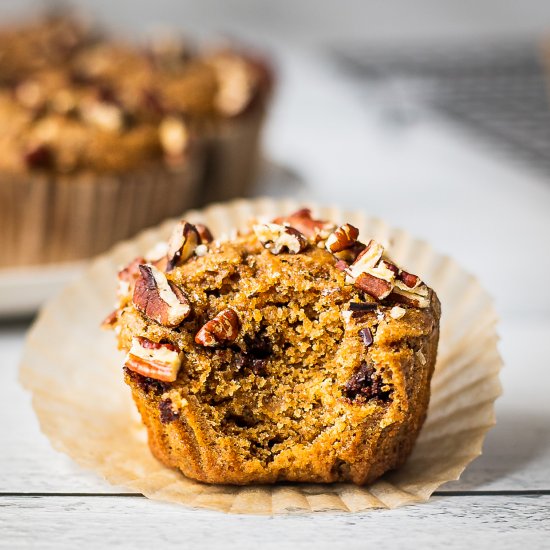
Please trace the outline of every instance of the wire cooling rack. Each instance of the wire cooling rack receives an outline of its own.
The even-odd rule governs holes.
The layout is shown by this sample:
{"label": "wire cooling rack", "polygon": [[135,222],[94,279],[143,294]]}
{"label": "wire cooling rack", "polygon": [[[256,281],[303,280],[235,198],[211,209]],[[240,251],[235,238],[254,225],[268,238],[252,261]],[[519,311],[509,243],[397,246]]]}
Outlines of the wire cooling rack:
{"label": "wire cooling rack", "polygon": [[386,102],[391,101],[402,118],[418,109],[434,110],[459,124],[486,142],[493,149],[509,158],[514,157],[550,175],[550,75],[545,75],[539,44],[512,44],[466,45],[442,48],[376,49],[363,47],[343,48],[336,51],[336,57],[340,64],[364,85],[388,90]]}

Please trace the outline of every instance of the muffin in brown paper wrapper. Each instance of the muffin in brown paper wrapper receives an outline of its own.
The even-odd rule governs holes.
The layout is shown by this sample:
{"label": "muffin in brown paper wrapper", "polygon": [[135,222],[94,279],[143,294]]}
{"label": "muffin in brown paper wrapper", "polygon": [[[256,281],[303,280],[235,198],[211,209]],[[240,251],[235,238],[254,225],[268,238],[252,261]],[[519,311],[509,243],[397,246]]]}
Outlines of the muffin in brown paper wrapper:
{"label": "muffin in brown paper wrapper", "polygon": [[268,61],[235,44],[199,49],[173,32],[162,33],[145,41],[131,41],[82,20],[74,11],[53,9],[22,20],[0,24],[0,70],[0,108],[0,247],[3,251],[0,267],[15,267],[80,260],[105,251],[112,245],[181,212],[213,200],[224,200],[248,194],[256,176],[261,129],[273,87],[274,73]]}
{"label": "muffin in brown paper wrapper", "polygon": [[3,172],[0,183],[0,242],[3,252],[0,262],[0,268],[64,262],[88,258],[106,251],[117,242],[132,237],[140,230],[155,225],[192,207],[214,200],[224,200],[249,195],[259,171],[261,160],[261,133],[265,116],[265,107],[260,107],[245,116],[225,122],[210,135],[198,140],[182,167],[170,169],[163,160],[128,172],[105,174],[90,172],[72,175],[33,172],[28,174],[9,175]]}
{"label": "muffin in brown paper wrapper", "polygon": [[[239,487],[202,484],[187,478],[157,461],[147,447],[146,432],[136,412],[121,372],[122,357],[111,334],[101,332],[99,322],[112,306],[118,268],[168,237],[174,221],[142,233],[133,240],[119,244],[109,253],[95,260],[81,279],[68,287],[45,307],[29,334],[20,371],[21,382],[32,394],[34,407],[42,429],[55,448],[66,453],[81,465],[98,473],[111,482],[154,499],[233,513],[272,514],[319,511],[355,512],[375,508],[391,508],[426,500],[442,483],[457,479],[468,464],[479,455],[486,432],[494,425],[494,402],[502,390],[498,378],[501,362],[497,348],[496,317],[489,297],[474,278],[465,272],[452,260],[433,251],[429,245],[360,212],[310,205],[319,217],[354,224],[364,234],[386,243],[393,259],[417,272],[438,294],[443,306],[438,360],[432,381],[432,393],[427,419],[410,458],[399,470],[387,474],[369,486],[296,484]],[[259,199],[214,205],[202,211],[191,211],[184,215],[189,221],[206,223],[217,236],[241,225],[251,217],[273,217],[291,212],[304,205],[292,200]]]}

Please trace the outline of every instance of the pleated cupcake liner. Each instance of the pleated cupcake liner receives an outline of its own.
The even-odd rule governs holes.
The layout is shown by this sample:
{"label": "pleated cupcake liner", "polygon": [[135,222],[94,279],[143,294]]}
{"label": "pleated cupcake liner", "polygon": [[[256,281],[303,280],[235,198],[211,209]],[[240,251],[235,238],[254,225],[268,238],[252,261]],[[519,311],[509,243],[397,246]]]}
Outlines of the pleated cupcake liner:
{"label": "pleated cupcake liner", "polygon": [[[157,462],[148,449],[145,429],[142,425],[122,376],[123,355],[117,350],[114,336],[99,329],[99,322],[113,307],[117,271],[120,267],[168,237],[174,220],[142,233],[133,240],[124,242],[94,261],[80,279],[68,287],[44,308],[29,333],[21,365],[20,380],[32,394],[34,407],[42,429],[55,448],[69,455],[80,465],[97,473],[116,485],[141,493],[152,499],[226,512],[252,514],[282,514],[326,511],[355,512],[376,508],[391,508],[424,501],[443,483],[457,479],[469,463],[480,455],[486,433],[495,424],[494,403],[501,392],[499,373],[502,363],[497,347],[496,316],[490,297],[473,276],[467,273],[453,260],[434,251],[430,245],[361,212],[310,205],[319,218],[351,223],[359,228],[363,239],[371,237],[388,244],[388,252],[396,261],[418,275],[438,292],[443,311],[438,359],[432,382],[432,394],[426,422],[410,458],[399,470],[387,474],[369,486],[298,484],[238,487],[201,484]],[[206,223],[217,237],[245,224],[250,217],[270,218],[296,210],[305,205],[292,200],[257,199],[235,201],[189,212],[183,216],[190,221]]]}
{"label": "pleated cupcake liner", "polygon": [[0,258],[0,268],[71,261],[91,257],[107,250],[117,242],[131,237],[144,228],[152,226],[196,204],[202,173],[202,153],[191,155],[184,168],[177,171],[168,169],[162,161],[134,171],[117,174],[100,174],[84,173],[73,175],[33,174],[14,176],[3,175],[0,184],[0,240],[3,252]]}

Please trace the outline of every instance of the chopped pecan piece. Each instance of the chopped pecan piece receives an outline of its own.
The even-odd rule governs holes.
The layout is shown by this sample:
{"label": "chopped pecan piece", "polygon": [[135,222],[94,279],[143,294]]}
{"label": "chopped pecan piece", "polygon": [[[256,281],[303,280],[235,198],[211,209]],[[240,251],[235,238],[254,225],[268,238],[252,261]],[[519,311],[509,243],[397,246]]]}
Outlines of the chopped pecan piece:
{"label": "chopped pecan piece", "polygon": [[213,241],[214,240],[213,236],[211,232],[207,226],[203,224],[197,223],[195,227],[199,235],[201,244],[207,244]]}
{"label": "chopped pecan piece", "polygon": [[386,298],[391,292],[393,288],[391,283],[366,272],[361,274],[355,279],[354,286],[373,297],[379,300]]}
{"label": "chopped pecan piece", "polygon": [[367,246],[359,255],[353,264],[348,268],[347,273],[356,287],[373,297],[380,300],[388,296],[393,289],[396,275],[393,264],[381,259],[384,252],[383,247],[375,241],[371,240]]}
{"label": "chopped pecan piece", "polygon": [[347,276],[347,281],[376,299],[381,300],[391,295],[391,300],[398,303],[403,303],[417,307],[428,307],[430,303],[429,289],[417,276],[400,269],[393,263],[383,258],[384,247],[372,239],[366,247],[357,257],[354,262],[345,269]]}
{"label": "chopped pecan piece", "polygon": [[174,229],[168,243],[167,261],[166,272],[170,271],[186,262],[194,253],[201,240],[198,230],[195,226],[181,219]]}
{"label": "chopped pecan piece", "polygon": [[303,251],[307,246],[307,242],[303,234],[293,227],[281,225],[273,223],[266,224],[254,225],[253,229],[258,239],[264,247],[274,254],[279,254],[286,251],[292,254],[297,254]]}
{"label": "chopped pecan piece", "polygon": [[398,275],[399,281],[403,282],[405,286],[411,289],[418,287],[422,283],[419,277],[413,274],[411,274],[405,271],[401,270]]}
{"label": "chopped pecan piece", "polygon": [[126,357],[125,366],[130,370],[143,376],[166,382],[171,382],[175,381],[182,362],[183,354],[176,345],[165,343],[157,343],[142,337],[134,337],[132,340],[132,346]]}
{"label": "chopped pecan piece", "polygon": [[396,302],[405,304],[420,308],[425,308],[429,307],[431,301],[429,288],[423,283],[414,288],[408,288],[398,280],[391,294],[391,299]]}
{"label": "chopped pecan piece", "polygon": [[197,257],[201,257],[204,256],[208,253],[208,249],[207,245],[203,244],[199,244],[195,250],[195,254]]}
{"label": "chopped pecan piece", "polygon": [[83,102],[80,106],[80,112],[83,120],[103,130],[111,132],[118,132],[123,128],[125,120],[124,114],[122,110],[119,106],[112,102],[91,100],[91,101]]}
{"label": "chopped pecan piece", "polygon": [[310,208],[303,208],[287,216],[278,217],[273,220],[273,223],[290,226],[298,230],[307,238],[315,243],[327,239],[336,226],[334,224],[321,220],[313,219]]}
{"label": "chopped pecan piece", "polygon": [[390,311],[390,317],[391,317],[396,320],[401,318],[406,314],[406,310],[403,308],[398,306],[394,306]]}
{"label": "chopped pecan piece", "polygon": [[118,280],[119,282],[117,292],[118,297],[122,298],[129,294],[133,294],[135,282],[140,275],[139,265],[146,263],[144,257],[137,257],[125,267],[118,272]]}
{"label": "chopped pecan piece", "polygon": [[342,260],[349,264],[351,264],[356,261],[356,260],[366,247],[367,246],[357,241],[349,248],[345,249],[338,252],[333,253],[334,257],[338,259],[338,260]]}
{"label": "chopped pecan piece", "polygon": [[330,234],[326,240],[326,247],[330,252],[335,253],[349,249],[356,243],[359,233],[358,229],[352,225],[347,223],[335,229],[333,233]]}
{"label": "chopped pecan piece", "polygon": [[237,56],[227,54],[225,55],[219,55],[210,62],[216,73],[218,84],[217,93],[215,99],[215,104],[219,112],[224,115],[230,117],[238,115],[245,111],[252,98],[255,85],[255,78],[254,73],[246,61]]}
{"label": "chopped pecan piece", "polygon": [[105,318],[101,323],[100,327],[103,329],[108,330],[112,329],[115,324],[116,324],[118,317],[118,309],[116,309],[110,313]]}
{"label": "chopped pecan piece", "polygon": [[398,276],[400,270],[399,269],[396,265],[386,260],[381,260],[381,265],[386,269],[392,272],[396,276]]}
{"label": "chopped pecan piece", "polygon": [[375,267],[381,259],[384,251],[384,248],[380,244],[373,240],[371,240],[366,247],[358,256],[348,270],[349,275],[355,278],[360,274],[365,272]]}
{"label": "chopped pecan piece", "polygon": [[107,329],[112,329],[115,324],[116,324],[118,317],[119,310],[117,309],[108,314],[102,322],[100,326],[102,329],[109,330]]}
{"label": "chopped pecan piece", "polygon": [[162,326],[171,327],[178,326],[189,314],[192,309],[182,289],[167,279],[164,273],[151,265],[139,265],[140,277],[136,280],[133,296],[133,303],[138,310]]}
{"label": "chopped pecan piece", "polygon": [[340,270],[338,271],[347,272],[345,271],[349,268],[349,264],[346,261],[342,260],[338,260],[335,264],[336,269]]}
{"label": "chopped pecan piece", "polygon": [[189,133],[185,124],[180,118],[171,116],[164,118],[159,127],[159,138],[164,151],[168,157],[181,157],[187,147],[189,140]]}
{"label": "chopped pecan piece", "polygon": [[237,337],[240,329],[240,321],[236,312],[232,309],[228,308],[219,313],[216,317],[205,323],[195,336],[195,343],[208,347],[214,347],[234,341]]}

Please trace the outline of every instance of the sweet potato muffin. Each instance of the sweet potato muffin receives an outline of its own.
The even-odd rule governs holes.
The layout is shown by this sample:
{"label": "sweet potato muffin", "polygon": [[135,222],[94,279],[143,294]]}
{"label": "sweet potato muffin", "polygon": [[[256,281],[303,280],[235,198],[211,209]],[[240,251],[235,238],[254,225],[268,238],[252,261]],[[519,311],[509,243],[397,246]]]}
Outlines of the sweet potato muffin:
{"label": "sweet potato muffin", "polygon": [[253,225],[233,238],[215,242],[206,227],[179,222],[161,257],[138,258],[119,273],[119,307],[104,323],[115,330],[120,348],[127,352],[123,373],[146,427],[152,453],[165,464],[180,469],[185,475],[204,482],[232,484],[273,483],[279,481],[368,483],[407,460],[426,415],[438,343],[440,307],[436,294],[416,276],[397,267],[374,240],[359,241],[358,229],[348,224],[338,226],[314,219],[306,208],[290,216]]}
{"label": "sweet potato muffin", "polygon": [[[5,67],[4,78],[0,77],[0,244],[3,250],[0,267],[74,260],[97,254],[117,242],[201,202],[245,194],[253,178],[259,155],[259,135],[271,87],[270,73],[265,64],[234,50],[200,52],[191,50],[184,41],[162,39],[140,47],[79,26],[69,18],[50,19],[0,31],[0,70]],[[42,55],[33,54],[40,47]]]}

